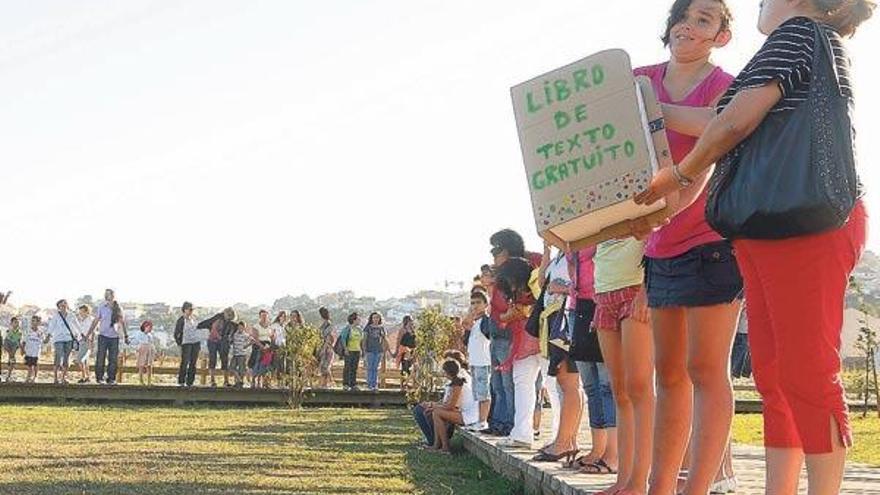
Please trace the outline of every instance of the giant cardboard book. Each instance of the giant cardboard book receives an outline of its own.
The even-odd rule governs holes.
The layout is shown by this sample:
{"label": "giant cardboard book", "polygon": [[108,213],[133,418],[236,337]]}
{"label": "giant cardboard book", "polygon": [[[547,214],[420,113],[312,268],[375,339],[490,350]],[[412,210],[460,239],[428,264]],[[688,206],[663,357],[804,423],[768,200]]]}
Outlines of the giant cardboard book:
{"label": "giant cardboard book", "polygon": [[644,217],[653,223],[668,218],[677,201],[677,194],[650,206],[636,205],[631,198],[646,188],[658,169],[672,164],[660,107],[649,79],[633,76],[629,55],[621,49],[603,51],[513,87],[511,92],[537,231],[548,242],[565,251],[573,251],[628,234],[630,220]]}

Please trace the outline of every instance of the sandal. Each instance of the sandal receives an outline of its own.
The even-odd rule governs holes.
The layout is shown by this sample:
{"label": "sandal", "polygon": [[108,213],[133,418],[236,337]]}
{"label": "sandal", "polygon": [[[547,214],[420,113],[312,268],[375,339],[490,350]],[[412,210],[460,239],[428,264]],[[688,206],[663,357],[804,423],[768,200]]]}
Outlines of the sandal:
{"label": "sandal", "polygon": [[590,456],[590,454],[585,454],[585,455],[578,457],[571,462],[570,463],[566,463],[563,467],[567,469],[579,469],[584,467],[587,465],[594,463],[597,459]]}
{"label": "sandal", "polygon": [[603,459],[600,459],[584,466],[579,470],[580,473],[585,474],[591,474],[610,475],[617,474],[617,470],[610,467]]}
{"label": "sandal", "polygon": [[559,453],[552,453],[548,451],[541,451],[530,459],[534,462],[558,462],[564,459],[566,463],[570,463],[577,454],[577,449]]}

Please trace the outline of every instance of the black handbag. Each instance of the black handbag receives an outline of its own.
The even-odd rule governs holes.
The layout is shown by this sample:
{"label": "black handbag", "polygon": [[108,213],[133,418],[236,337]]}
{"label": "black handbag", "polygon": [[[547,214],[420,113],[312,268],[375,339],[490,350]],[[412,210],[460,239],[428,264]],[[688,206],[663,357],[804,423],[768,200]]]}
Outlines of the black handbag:
{"label": "black handbag", "polygon": [[525,331],[533,337],[538,338],[540,331],[540,316],[545,308],[544,301],[547,288],[549,284],[549,275],[543,284],[540,295],[533,304],[528,318],[525,324]]}
{"label": "black handbag", "polygon": [[809,95],[808,99],[791,112],[769,114],[743,145],[737,156],[730,154],[719,163],[710,183],[706,211],[707,222],[725,238],[780,239],[808,235],[838,228],[845,224],[859,197],[860,185],[856,169],[853,144],[854,133],[851,116],[852,100],[841,92],[832,46],[821,26],[814,24],[815,43]]}
{"label": "black handbag", "polygon": [[[569,357],[574,361],[593,362],[604,362],[599,344],[597,332],[591,328],[596,306],[592,299],[576,299],[574,315],[574,320],[571,325],[572,331],[570,337]],[[575,264],[574,294],[577,293],[580,280],[580,261],[578,252],[571,253]]]}
{"label": "black handbag", "polygon": [[578,299],[577,303],[569,353],[570,358],[575,361],[592,362],[604,362],[598,338],[598,333],[592,327],[592,322],[595,310],[595,305],[594,301],[587,299]]}

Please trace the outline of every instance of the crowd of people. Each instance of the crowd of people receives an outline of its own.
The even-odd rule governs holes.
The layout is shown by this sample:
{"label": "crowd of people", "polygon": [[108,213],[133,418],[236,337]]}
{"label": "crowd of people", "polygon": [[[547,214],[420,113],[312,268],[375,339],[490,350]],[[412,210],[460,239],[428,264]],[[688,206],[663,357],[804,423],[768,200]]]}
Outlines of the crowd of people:
{"label": "crowd of people", "polygon": [[[707,208],[724,175],[735,173],[746,143],[769,115],[783,124],[794,119],[799,105],[823,106],[830,100],[813,102],[812,84],[829,84],[814,61],[825,59],[837,81],[832,95],[852,104],[847,57],[843,40],[871,15],[876,3],[866,0],[763,0],[758,27],[768,40],[736,78],[711,63],[711,53],[726,46],[732,37],[731,11],[726,0],[675,0],[662,39],[672,55],[668,61],[633,71],[650,79],[662,105],[674,165],[660,171],[635,202],[649,204],[678,191],[680,201],[674,213],[662,225],[632,220],[630,235],[567,254],[545,247],[543,255],[526,252],[521,235],[507,229],[490,237],[492,264],[485,266],[471,294],[467,355],[450,352],[441,367],[449,381],[442,401],[418,404],[413,413],[425,437],[424,449],[448,454],[450,431],[458,427],[501,438],[501,448],[535,449],[534,462],[557,462],[586,474],[616,474],[616,483],[599,493],[607,495],[729,493],[737,488],[730,458],[730,436],[734,405],[730,374],[753,373],[763,404],[768,493],[796,493],[802,464],[806,463],[810,494],[839,493],[847,449],[853,442],[840,374],[842,319],[848,278],[864,250],[866,217],[860,190],[850,199],[854,206],[835,224],[815,228],[811,210],[786,212],[787,223],[772,218],[778,231],[753,235],[746,228],[726,239],[710,226]],[[775,143],[774,156],[791,160],[805,147],[822,157],[853,145],[830,138],[831,128],[850,125],[812,114],[816,132],[798,132]],[[547,393],[552,411],[551,436],[538,446],[542,394]],[[588,413],[592,449],[582,454],[578,441],[582,415]],[[735,337],[744,299],[748,304],[748,337]],[[717,161],[716,177],[710,182],[710,169]],[[736,363],[730,363],[735,340]]]}
{"label": "crowd of people", "polygon": [[[117,382],[120,349],[127,349],[135,355],[139,382],[146,385],[153,384],[152,368],[158,351],[151,320],[142,321],[137,329],[130,332],[114,291],[107,288],[103,301],[93,310],[89,305],[80,305],[74,313],[65,299],[56,302],[56,310],[45,324],[40,316],[32,316],[26,329],[17,315],[10,319],[10,328],[0,338],[2,345],[0,360],[6,365],[5,382],[14,381],[13,371],[20,354],[27,368],[26,383],[35,382],[44,345],[52,345],[54,384],[68,384],[72,364],[79,368],[78,384],[92,383],[90,364],[94,365],[95,383],[113,385]],[[290,363],[286,341],[306,324],[300,311],[280,311],[272,318],[267,310],[259,310],[257,321],[250,323],[239,317],[233,308],[228,308],[202,321],[195,316],[193,303],[183,302],[172,336],[181,352],[177,384],[184,387],[193,387],[204,343],[206,348],[209,385],[216,388],[221,374],[223,387],[265,388],[280,382]],[[410,375],[416,342],[413,317],[405,316],[397,335],[396,345],[391,349],[382,314],[373,311],[364,324],[358,312],[349,313],[345,326],[337,327],[332,321],[330,311],[323,307],[318,310],[321,318],[319,346],[315,353],[318,361],[316,381],[320,389],[335,386],[332,370],[335,360],[344,361],[342,387],[346,390],[359,391],[357,372],[363,361],[367,390],[378,391],[380,366],[385,358],[396,360],[403,382]]]}
{"label": "crowd of people", "polygon": [[[413,411],[428,450],[446,454],[455,427],[498,438],[502,448],[535,449],[534,462],[556,462],[585,474],[617,475],[603,495],[729,493],[737,488],[730,458],[730,435],[734,406],[731,376],[752,373],[763,401],[768,493],[796,493],[802,464],[807,467],[810,494],[838,493],[847,451],[853,441],[840,374],[840,339],[847,283],[866,243],[866,214],[859,189],[847,214],[838,224],[819,231],[776,236],[740,234],[726,239],[710,226],[707,214],[721,175],[735,172],[747,143],[769,116],[784,124],[815,96],[819,55],[831,65],[837,95],[852,104],[848,57],[842,37],[851,36],[876,8],[873,0],[762,0],[759,28],[769,38],[736,78],[711,62],[712,51],[722,49],[732,40],[732,16],[727,0],[674,0],[662,39],[671,56],[667,61],[633,71],[650,79],[662,106],[674,166],[661,169],[635,202],[650,204],[677,192],[680,198],[673,214],[661,225],[632,220],[630,235],[566,254],[545,244],[543,254],[527,252],[521,235],[507,228],[490,236],[492,262],[482,266],[470,293],[470,312],[458,320],[465,333],[459,349],[446,352],[440,368],[448,381],[441,401],[416,404]],[[36,315],[25,334],[15,317],[2,342],[9,364],[20,350],[33,382],[43,344],[54,342],[54,382],[67,383],[70,355],[80,367],[83,382],[89,382],[89,358],[95,349],[95,381],[114,384],[120,342],[134,347],[147,384],[153,355],[152,324],[147,320],[130,336],[112,290],[93,314],[85,305],[72,313],[63,299],[45,327]],[[273,320],[265,310],[253,324],[242,321],[231,308],[200,322],[194,315],[192,304],[184,303],[173,335],[182,352],[178,384],[192,387],[202,343],[206,341],[212,386],[219,366],[225,386],[266,387],[284,370],[284,340],[304,322],[298,311],[278,313]],[[344,361],[343,388],[356,391],[358,363],[365,363],[367,388],[377,390],[379,363],[390,354],[405,374],[411,371],[416,344],[412,318],[405,319],[392,354],[381,314],[350,314],[339,330],[323,307],[319,356],[320,386],[333,386],[333,359]],[[783,152],[810,146],[820,157],[830,154],[830,129],[841,124],[818,114],[812,117],[823,135],[810,144],[815,132],[779,140]],[[538,445],[545,396],[551,407],[550,436]],[[585,413],[589,423],[590,451],[581,452],[578,438]],[[748,304],[748,338],[736,331],[745,300]],[[812,211],[794,211],[791,222],[807,224]]]}

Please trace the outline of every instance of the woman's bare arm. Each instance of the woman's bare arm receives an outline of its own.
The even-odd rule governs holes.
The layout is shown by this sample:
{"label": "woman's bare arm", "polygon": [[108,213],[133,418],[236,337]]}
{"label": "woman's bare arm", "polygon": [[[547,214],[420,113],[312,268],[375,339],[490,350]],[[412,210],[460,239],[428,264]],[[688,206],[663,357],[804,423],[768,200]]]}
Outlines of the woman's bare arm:
{"label": "woman's bare arm", "polygon": [[[777,84],[770,83],[766,85],[741,91],[722,112],[711,121],[693,149],[678,166],[680,173],[687,177],[695,178],[699,177],[728,152],[745,139],[756,129],[781,97],[781,92]],[[634,199],[640,204],[651,204],[680,188],[671,169],[664,168],[654,178],[649,188]],[[690,204],[682,201],[681,208],[686,207]]]}
{"label": "woman's bare arm", "polygon": [[695,137],[699,137],[711,121],[716,115],[715,109],[707,107],[692,107],[669,104],[661,104],[664,120],[667,128],[684,135]]}

